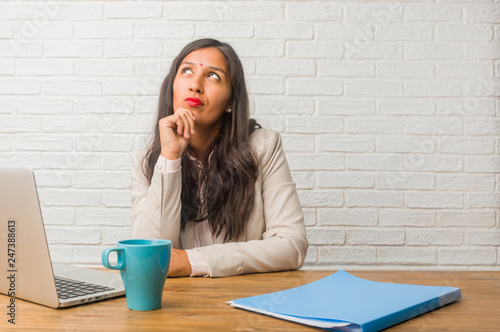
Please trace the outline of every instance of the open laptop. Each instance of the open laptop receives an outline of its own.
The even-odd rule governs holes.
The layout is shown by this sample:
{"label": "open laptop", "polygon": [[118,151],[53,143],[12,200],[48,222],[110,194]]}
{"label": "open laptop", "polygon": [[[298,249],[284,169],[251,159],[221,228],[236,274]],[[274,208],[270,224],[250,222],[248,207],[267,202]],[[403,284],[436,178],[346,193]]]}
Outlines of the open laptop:
{"label": "open laptop", "polygon": [[0,293],[55,308],[72,306],[118,296],[126,294],[119,274],[110,273],[61,264],[52,264],[46,238],[34,175],[31,169],[23,167],[0,167],[0,271],[3,275],[0,279]]}

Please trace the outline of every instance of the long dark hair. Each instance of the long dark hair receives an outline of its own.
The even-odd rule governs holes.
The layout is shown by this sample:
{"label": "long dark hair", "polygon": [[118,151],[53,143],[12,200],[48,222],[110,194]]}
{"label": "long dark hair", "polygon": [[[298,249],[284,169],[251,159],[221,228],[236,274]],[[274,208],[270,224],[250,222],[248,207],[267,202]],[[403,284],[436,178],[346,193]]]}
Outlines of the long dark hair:
{"label": "long dark hair", "polygon": [[173,85],[179,66],[187,55],[196,50],[206,48],[216,48],[224,55],[229,73],[232,90],[231,99],[232,109],[231,113],[224,112],[220,135],[210,145],[202,159],[202,168],[188,156],[189,146],[182,156],[181,226],[183,229],[188,222],[200,222],[207,219],[212,233],[216,236],[224,235],[224,242],[235,241],[244,231],[253,205],[257,167],[257,161],[250,144],[250,136],[255,129],[260,127],[255,120],[249,118],[249,103],[242,64],[233,48],[229,44],[213,39],[200,39],[187,44],[174,60],[169,72],[161,86],[158,109],[152,141],[144,158],[144,173],[150,183],[154,172],[154,168],[161,151],[158,123],[162,118],[174,114],[173,103]]}

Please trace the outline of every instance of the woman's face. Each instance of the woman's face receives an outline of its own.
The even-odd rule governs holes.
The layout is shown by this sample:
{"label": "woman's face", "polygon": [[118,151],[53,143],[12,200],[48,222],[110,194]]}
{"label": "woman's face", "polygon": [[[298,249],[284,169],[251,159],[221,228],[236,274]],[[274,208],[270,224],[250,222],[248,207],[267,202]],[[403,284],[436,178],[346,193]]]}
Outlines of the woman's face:
{"label": "woman's face", "polygon": [[173,106],[175,111],[181,107],[190,110],[194,115],[196,119],[196,126],[202,126],[211,129],[216,128],[221,125],[223,113],[230,107],[229,103],[231,95],[231,85],[229,75],[224,56],[220,51],[215,48],[203,48],[189,53],[183,60],[177,72],[173,86]]}

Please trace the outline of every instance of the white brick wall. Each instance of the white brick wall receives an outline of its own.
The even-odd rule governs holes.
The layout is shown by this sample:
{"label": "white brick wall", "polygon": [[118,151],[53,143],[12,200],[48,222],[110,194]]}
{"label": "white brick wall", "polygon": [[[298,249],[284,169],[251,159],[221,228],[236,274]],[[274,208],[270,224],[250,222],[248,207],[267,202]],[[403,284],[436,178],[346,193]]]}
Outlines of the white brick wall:
{"label": "white brick wall", "polygon": [[121,1],[25,2],[0,0],[0,161],[5,165],[25,165],[35,169],[53,260],[97,266],[101,250],[129,236],[130,212],[129,174],[130,154],[142,147],[152,125],[160,86],[172,59],[184,45],[196,38],[214,37],[231,43],[243,61],[250,93],[253,116],[266,127],[280,131],[303,208],[310,245],[305,267],[314,268],[413,269],[477,269],[500,270],[500,25],[500,4],[495,0],[469,1],[389,2],[311,1]]}

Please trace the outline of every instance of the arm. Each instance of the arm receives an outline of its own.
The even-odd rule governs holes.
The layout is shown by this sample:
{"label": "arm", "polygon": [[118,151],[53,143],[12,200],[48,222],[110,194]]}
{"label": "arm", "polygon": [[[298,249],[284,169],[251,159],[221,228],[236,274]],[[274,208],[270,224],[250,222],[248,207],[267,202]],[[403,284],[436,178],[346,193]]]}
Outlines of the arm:
{"label": "arm", "polygon": [[[131,232],[133,237],[140,238],[162,238],[172,241],[173,248],[180,248],[179,238],[181,209],[181,199],[182,177],[180,167],[173,172],[161,172],[155,165],[153,175],[150,184],[143,171],[142,157],[136,154],[132,156],[131,179],[132,210],[131,219]],[[161,119],[158,124],[161,146],[161,157],[172,160],[178,160],[186,148],[190,137],[194,130],[194,117],[190,111],[180,108],[174,114]]]}
{"label": "arm", "polygon": [[181,201],[180,196],[182,184],[181,168],[173,172],[169,173],[163,173],[155,167],[154,173],[151,182],[149,186],[147,179],[142,170],[142,156],[135,154],[132,156],[131,179],[132,210],[131,217],[131,233],[134,238],[160,238],[172,241],[173,248],[179,248],[179,239],[181,208]]}
{"label": "arm", "polygon": [[[140,168],[140,160],[138,156],[134,156],[132,162],[132,181],[131,188],[133,205],[132,212],[132,236],[136,238],[161,238],[171,240],[173,244],[170,267],[168,273],[168,277],[185,276],[191,275],[191,265],[185,250],[175,249],[179,247],[180,211],[181,204],[180,197],[180,159],[173,161],[160,158],[164,165],[163,170],[155,169],[154,180],[157,175],[156,184],[153,179],[150,187],[147,185],[147,181]],[[161,197],[171,197],[163,201]]]}
{"label": "arm", "polygon": [[[253,209],[260,209],[264,211],[252,211],[252,216],[263,216],[264,220],[256,220],[251,218],[250,222],[265,224],[265,228],[259,239],[248,233],[249,241],[213,245],[197,248],[204,256],[208,263],[210,277],[219,277],[247,273],[264,272],[297,269],[302,266],[308,246],[301,207],[281,143],[281,139],[278,133],[267,130],[257,133],[256,142],[259,162],[259,176],[262,182],[262,204],[255,204]],[[248,224],[247,230],[253,226]]]}

